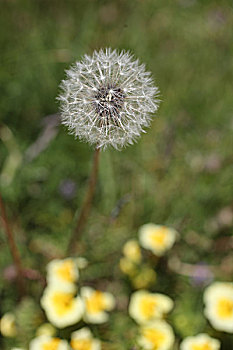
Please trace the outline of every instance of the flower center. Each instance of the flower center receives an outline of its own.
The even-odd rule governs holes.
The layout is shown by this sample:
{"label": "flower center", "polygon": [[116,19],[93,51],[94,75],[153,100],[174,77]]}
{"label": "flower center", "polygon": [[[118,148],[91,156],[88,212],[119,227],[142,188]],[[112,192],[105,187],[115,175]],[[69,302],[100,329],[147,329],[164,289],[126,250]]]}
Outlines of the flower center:
{"label": "flower center", "polygon": [[58,275],[63,279],[69,282],[74,282],[74,278],[73,274],[74,264],[73,265],[72,261],[65,261],[57,270]]}
{"label": "flower center", "polygon": [[52,301],[57,315],[62,316],[69,312],[72,309],[74,301],[74,298],[72,293],[70,293],[58,292],[54,294]]}
{"label": "flower center", "polygon": [[91,350],[92,346],[92,341],[89,339],[81,339],[77,340],[71,340],[71,345],[74,350]]}
{"label": "flower center", "polygon": [[88,312],[91,313],[96,313],[100,312],[105,309],[105,302],[104,298],[103,293],[99,291],[95,291],[86,301],[86,307]]}
{"label": "flower center", "polygon": [[213,348],[206,342],[202,344],[197,345],[199,344],[194,344],[191,346],[191,350],[210,350]]}
{"label": "flower center", "polygon": [[232,300],[224,299],[220,299],[218,302],[217,308],[217,312],[220,318],[228,318],[232,317],[233,313],[233,302]]}
{"label": "flower center", "polygon": [[155,350],[159,349],[162,344],[163,344],[165,340],[165,336],[164,333],[159,330],[151,329],[148,328],[143,331],[143,335],[153,346],[153,350]]}
{"label": "flower center", "polygon": [[122,90],[119,88],[115,86],[109,84],[105,86],[104,85],[100,86],[97,92],[94,96],[95,102],[94,100],[95,106],[95,108],[97,113],[100,117],[105,119],[107,123],[108,123],[110,119],[111,119],[116,122],[120,117],[120,112],[122,108],[124,101],[125,96]]}
{"label": "flower center", "polygon": [[151,234],[151,238],[154,245],[162,248],[163,247],[164,247],[167,234],[167,228],[163,227],[160,229],[155,231]]}
{"label": "flower center", "polygon": [[148,296],[142,299],[140,307],[141,311],[145,318],[149,319],[154,316],[156,305],[157,304],[155,298]]}
{"label": "flower center", "polygon": [[60,343],[60,339],[56,338],[55,338],[50,341],[42,345],[42,350],[57,350]]}

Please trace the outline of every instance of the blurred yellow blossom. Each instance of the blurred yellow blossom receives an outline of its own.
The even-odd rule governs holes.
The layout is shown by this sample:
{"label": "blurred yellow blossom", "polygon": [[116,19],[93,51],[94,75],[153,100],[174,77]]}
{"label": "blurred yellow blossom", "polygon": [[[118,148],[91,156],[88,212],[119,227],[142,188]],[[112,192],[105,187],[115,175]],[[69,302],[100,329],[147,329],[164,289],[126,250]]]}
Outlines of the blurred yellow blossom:
{"label": "blurred yellow blossom", "polygon": [[42,335],[40,336],[35,338],[30,342],[29,346],[29,350],[69,350],[69,346],[67,342],[67,341],[58,338],[54,338],[46,335]]}
{"label": "blurred yellow blossom", "polygon": [[135,274],[136,270],[136,266],[135,265],[132,261],[125,257],[122,257],[120,260],[120,261],[119,265],[122,272],[130,276],[133,276],[131,275]]}
{"label": "blurred yellow blossom", "polygon": [[90,287],[83,287],[81,290],[81,296],[85,304],[85,308],[84,319],[86,322],[95,323],[103,323],[107,321],[109,316],[107,312],[105,311],[111,311],[115,306],[115,300],[114,296],[110,293],[104,292],[97,290],[94,289]]}
{"label": "blurred yellow blossom", "polygon": [[148,267],[143,267],[136,275],[132,277],[132,283],[136,289],[139,289],[146,288],[155,283],[156,279],[156,273],[152,268]]}
{"label": "blurred yellow blossom", "polygon": [[132,239],[126,242],[123,248],[123,252],[126,258],[131,261],[135,263],[140,263],[142,256],[141,257],[141,252],[140,247],[137,241]]}
{"label": "blurred yellow blossom", "polygon": [[45,323],[43,324],[38,328],[36,332],[36,336],[44,335],[53,336],[56,334],[56,329],[49,323]]}
{"label": "blurred yellow blossom", "polygon": [[210,337],[208,334],[203,333],[195,336],[191,336],[186,338],[181,342],[180,346],[180,350],[219,350],[220,348],[220,341],[216,339]]}
{"label": "blurred yellow blossom", "polygon": [[77,258],[76,259],[77,265],[79,269],[83,269],[87,267],[88,265],[88,260],[84,257],[79,257]]}
{"label": "blurred yellow blossom", "polygon": [[66,259],[55,259],[48,263],[47,268],[47,280],[48,284],[56,284],[56,286],[59,284],[63,285],[66,284],[71,284],[75,283],[78,279],[79,277],[79,273],[78,268],[77,259],[72,258],[68,258]]}
{"label": "blurred yellow blossom", "polygon": [[95,338],[93,338],[91,331],[87,328],[86,327],[72,333],[71,336],[71,346],[73,350],[101,350],[101,344],[99,340]]}
{"label": "blurred yellow blossom", "polygon": [[203,298],[205,305],[204,313],[210,322],[213,327],[218,330],[233,333],[233,283],[229,282],[215,282],[206,288]]}
{"label": "blurred yellow blossom", "polygon": [[160,256],[164,255],[164,253],[172,247],[175,241],[178,234],[177,231],[172,228],[169,228],[165,226],[157,225],[152,223],[148,223],[140,227],[139,232],[139,239],[141,246],[145,248],[146,249],[151,250],[155,255]]}
{"label": "blurred yellow blossom", "polygon": [[15,317],[13,313],[8,312],[3,315],[0,322],[0,330],[3,336],[8,337],[12,337],[16,336],[17,330],[16,331]]}
{"label": "blurred yellow blossom", "polygon": [[63,328],[67,326],[72,325],[78,322],[82,318],[84,310],[84,306],[83,302],[79,296],[75,296],[75,289],[70,286],[62,289],[61,287],[57,288],[53,285],[47,287],[44,291],[43,295],[41,299],[41,304],[45,311],[48,319],[52,324],[60,328]]}
{"label": "blurred yellow blossom", "polygon": [[173,331],[170,325],[166,322],[162,320],[155,320],[157,321],[150,322],[140,327],[140,336],[138,339],[138,344],[143,348],[141,349],[156,350],[168,350],[172,349],[174,342],[175,339]]}
{"label": "blurred yellow blossom", "polygon": [[147,291],[143,290],[135,291],[131,296],[129,306],[129,314],[134,320],[140,324],[145,323],[152,320],[163,317],[163,315],[171,311],[173,307],[173,303],[172,299],[165,295],[157,293],[151,293]]}

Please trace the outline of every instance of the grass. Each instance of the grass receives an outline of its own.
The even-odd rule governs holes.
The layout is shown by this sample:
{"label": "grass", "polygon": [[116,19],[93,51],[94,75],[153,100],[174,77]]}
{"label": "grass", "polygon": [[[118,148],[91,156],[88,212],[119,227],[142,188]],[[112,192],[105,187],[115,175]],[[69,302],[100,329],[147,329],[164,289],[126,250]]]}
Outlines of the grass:
{"label": "grass", "polygon": [[[233,18],[231,1],[153,0],[123,0],[35,1],[24,0],[20,1],[4,1],[1,7],[1,56],[0,75],[1,97],[1,141],[0,145],[1,189],[25,264],[44,271],[47,261],[46,250],[62,255],[74,224],[74,216],[82,201],[91,164],[92,151],[89,146],[73,139],[62,126],[52,127],[53,119],[44,117],[58,112],[56,100],[59,83],[64,76],[64,69],[84,54],[102,47],[111,47],[130,50],[145,63],[154,76],[161,92],[161,108],[148,131],[137,144],[122,151],[108,150],[102,153],[97,191],[91,216],[80,246],[80,254],[85,255],[92,263],[86,276],[87,280],[96,280],[97,285],[108,284],[124,301],[131,286],[122,287],[121,281],[122,277],[117,267],[123,243],[129,238],[136,237],[139,226],[148,222],[160,223],[175,227],[180,233],[180,239],[172,254],[177,254],[183,262],[194,264],[202,262],[222,268],[216,272],[216,279],[230,280],[232,273],[232,259],[229,245],[232,239],[229,222],[222,213],[227,213],[232,217],[232,139],[233,117],[232,111],[233,45]],[[201,309],[201,288],[192,286],[189,278],[177,275],[167,281],[164,275],[154,288],[177,298],[178,307],[172,317],[178,337],[203,331],[207,327],[202,315],[196,316],[196,308]],[[114,339],[118,345],[117,349],[129,349],[132,335],[127,335],[127,341],[121,340],[132,322],[116,312],[108,328],[100,331],[106,339]],[[16,297],[13,285],[1,278],[1,315],[15,304]],[[51,141],[33,160],[27,158],[29,148],[47,129]],[[0,265],[2,270],[12,263],[2,231],[0,237]],[[62,186],[71,180],[75,190],[68,199],[62,193]],[[232,338],[221,335],[223,339],[223,350],[229,350]],[[122,199],[127,199],[115,219],[111,219]],[[2,338],[0,348],[9,349],[9,342]],[[30,287],[32,296],[37,288],[33,283]],[[115,267],[109,273],[109,264]],[[179,326],[183,316],[184,327]]]}

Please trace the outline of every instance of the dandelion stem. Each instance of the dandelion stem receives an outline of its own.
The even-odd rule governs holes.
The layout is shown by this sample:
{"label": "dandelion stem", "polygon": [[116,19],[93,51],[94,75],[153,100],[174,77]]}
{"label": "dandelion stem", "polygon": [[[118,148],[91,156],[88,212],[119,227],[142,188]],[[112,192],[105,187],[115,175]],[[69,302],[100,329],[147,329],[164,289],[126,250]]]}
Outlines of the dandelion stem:
{"label": "dandelion stem", "polygon": [[85,198],[74,230],[72,235],[68,246],[67,253],[68,255],[72,255],[75,251],[76,243],[82,231],[83,230],[90,212],[91,207],[94,195],[97,179],[99,160],[100,148],[96,148],[94,154],[93,160],[92,171],[89,179],[89,183]]}
{"label": "dandelion stem", "polygon": [[2,198],[0,193],[0,212],[2,220],[2,225],[4,229],[8,242],[9,247],[15,267],[15,268],[17,272],[17,284],[19,295],[21,298],[23,296],[25,292],[25,288],[23,272],[20,255],[16,244],[14,238],[13,233],[10,226],[9,221],[7,217],[5,206]]}

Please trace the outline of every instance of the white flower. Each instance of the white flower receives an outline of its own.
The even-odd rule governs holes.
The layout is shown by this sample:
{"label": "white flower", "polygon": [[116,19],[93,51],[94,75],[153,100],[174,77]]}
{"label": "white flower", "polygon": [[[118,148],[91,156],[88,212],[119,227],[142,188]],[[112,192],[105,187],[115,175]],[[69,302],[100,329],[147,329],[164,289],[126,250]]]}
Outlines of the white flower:
{"label": "white flower", "polygon": [[180,346],[180,350],[219,350],[220,348],[220,341],[214,338],[209,337],[209,335],[204,333],[193,336],[191,336],[186,338],[181,342]]}
{"label": "white flower", "polygon": [[152,251],[155,255],[160,256],[162,256],[166,251],[172,247],[175,241],[178,234],[177,231],[172,228],[167,227],[165,226],[157,225],[152,223],[148,223],[140,227],[139,232],[139,239],[141,246]]}
{"label": "white flower", "polygon": [[47,280],[48,284],[56,284],[57,287],[60,283],[60,285],[64,285],[67,284],[67,285],[75,283],[78,279],[79,278],[79,274],[77,262],[77,259],[69,258],[67,258],[62,260],[58,259],[55,259],[48,263],[47,268]]}
{"label": "white flower", "polygon": [[210,322],[213,327],[218,330],[233,333],[233,283],[227,282],[215,282],[205,289],[204,296],[203,295],[205,306],[204,313]]}
{"label": "white flower", "polygon": [[108,313],[105,311],[111,311],[115,306],[115,299],[111,293],[103,292],[94,289],[90,287],[83,287],[81,290],[81,296],[85,304],[85,308],[84,319],[86,322],[93,323],[97,323],[97,324],[106,322],[108,319]]}
{"label": "white flower", "polygon": [[131,296],[129,306],[129,314],[134,320],[140,324],[159,318],[163,317],[166,313],[170,312],[173,307],[174,303],[173,303],[172,299],[165,295],[158,293],[151,293],[147,291],[143,290],[135,291]]}
{"label": "white flower", "polygon": [[58,338],[54,338],[47,335],[42,335],[40,336],[35,338],[31,341],[29,346],[29,350],[69,350],[69,346],[67,342],[67,341]]}
{"label": "white flower", "polygon": [[173,331],[170,325],[164,321],[160,320],[157,320],[140,327],[140,332],[141,334],[139,338],[138,337],[138,342],[142,349],[149,350],[169,350],[172,348],[175,339]]}
{"label": "white flower", "polygon": [[123,51],[119,53],[115,50],[110,49],[95,51],[92,56],[85,55],[81,61],[74,64],[67,72],[67,79],[62,81],[61,86],[63,91],[60,95],[62,122],[66,125],[73,134],[83,140],[95,145],[98,148],[105,148],[110,145],[118,149],[132,143],[144,130],[150,123],[151,116],[158,108],[158,88],[154,86],[150,73],[145,71],[145,66],[134,59],[130,53]]}
{"label": "white flower", "polygon": [[73,350],[101,350],[101,344],[99,340],[95,338],[93,338],[93,336],[90,330],[86,327],[72,333],[71,336],[71,346]]}
{"label": "white flower", "polygon": [[12,337],[16,336],[17,332],[15,320],[15,317],[13,313],[7,312],[2,317],[0,323],[0,330],[3,336],[8,337]]}
{"label": "white flower", "polygon": [[67,326],[72,325],[80,321],[83,315],[84,310],[84,306],[83,302],[79,296],[75,297],[75,288],[68,287],[64,288],[57,288],[52,285],[45,288],[43,295],[41,299],[41,304],[45,311],[48,319],[51,323],[59,328],[63,328]]}

